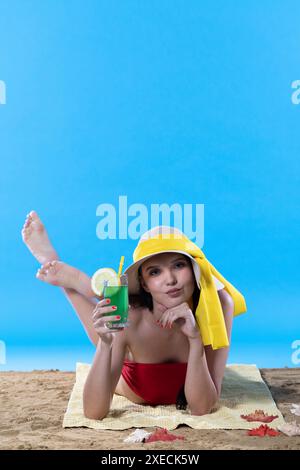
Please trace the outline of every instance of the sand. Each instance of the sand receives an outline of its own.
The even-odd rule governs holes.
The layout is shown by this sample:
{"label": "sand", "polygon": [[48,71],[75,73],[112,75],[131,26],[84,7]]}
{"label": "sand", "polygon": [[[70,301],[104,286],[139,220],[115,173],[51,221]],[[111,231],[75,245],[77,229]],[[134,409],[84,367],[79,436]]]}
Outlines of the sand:
{"label": "sand", "polygon": [[[282,434],[276,437],[256,437],[248,436],[246,430],[194,430],[185,425],[177,427],[172,433],[185,436],[185,441],[159,442],[148,444],[137,443],[129,444],[122,442],[135,428],[122,431],[102,431],[85,428],[62,428],[63,418],[75,379],[75,372],[64,372],[56,370],[37,370],[30,372],[0,372],[0,449],[99,449],[103,450],[154,449],[176,449],[181,450],[192,449],[196,450],[207,449],[295,449],[300,450],[300,436],[289,437]],[[284,368],[282,369],[260,369],[263,378],[269,386],[274,399],[287,422],[295,420],[300,424],[300,417],[296,417],[290,413],[291,403],[300,403],[300,368]],[[254,427],[258,427],[261,423],[254,423]],[[148,432],[155,429],[147,428]]]}

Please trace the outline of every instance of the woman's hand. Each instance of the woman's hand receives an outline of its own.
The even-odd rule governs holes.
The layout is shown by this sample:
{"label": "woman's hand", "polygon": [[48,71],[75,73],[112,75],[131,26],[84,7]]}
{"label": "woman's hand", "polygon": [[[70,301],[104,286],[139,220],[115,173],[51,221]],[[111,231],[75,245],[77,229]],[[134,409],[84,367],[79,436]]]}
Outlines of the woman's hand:
{"label": "woman's hand", "polygon": [[190,339],[200,338],[200,331],[197,325],[194,315],[189,306],[187,302],[183,302],[183,303],[175,307],[170,308],[165,310],[162,315],[158,322],[161,326],[166,327],[178,327],[182,333]]}
{"label": "woman's hand", "polygon": [[[92,318],[94,327],[98,335],[105,344],[111,345],[113,341],[114,337],[114,333],[118,332],[123,330],[124,328],[109,328],[106,324],[107,322],[119,320],[121,316],[118,316],[116,308],[113,306],[109,306],[110,300],[105,298],[99,301],[94,310]],[[116,315],[111,315],[111,312],[116,312]]]}

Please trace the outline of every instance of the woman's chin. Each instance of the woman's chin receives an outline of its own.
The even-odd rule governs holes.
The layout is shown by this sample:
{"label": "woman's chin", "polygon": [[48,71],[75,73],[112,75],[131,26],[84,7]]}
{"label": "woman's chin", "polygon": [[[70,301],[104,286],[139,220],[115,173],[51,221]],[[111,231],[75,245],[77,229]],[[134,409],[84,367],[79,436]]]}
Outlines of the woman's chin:
{"label": "woman's chin", "polygon": [[173,299],[170,299],[168,302],[168,308],[170,308],[178,306],[185,302],[185,300],[183,296],[178,297]]}

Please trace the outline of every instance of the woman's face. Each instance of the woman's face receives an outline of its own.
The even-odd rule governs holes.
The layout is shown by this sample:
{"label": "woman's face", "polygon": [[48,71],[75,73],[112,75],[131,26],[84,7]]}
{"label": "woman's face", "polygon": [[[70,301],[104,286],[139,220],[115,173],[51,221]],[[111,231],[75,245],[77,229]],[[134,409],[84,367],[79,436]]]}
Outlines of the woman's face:
{"label": "woman's face", "polygon": [[[190,303],[195,287],[195,280],[191,260],[183,254],[177,253],[162,253],[151,257],[144,262],[141,267],[142,276],[141,283],[145,291],[151,294],[154,302],[158,302],[169,308],[176,306],[184,302]],[[178,292],[168,292],[177,288]]]}

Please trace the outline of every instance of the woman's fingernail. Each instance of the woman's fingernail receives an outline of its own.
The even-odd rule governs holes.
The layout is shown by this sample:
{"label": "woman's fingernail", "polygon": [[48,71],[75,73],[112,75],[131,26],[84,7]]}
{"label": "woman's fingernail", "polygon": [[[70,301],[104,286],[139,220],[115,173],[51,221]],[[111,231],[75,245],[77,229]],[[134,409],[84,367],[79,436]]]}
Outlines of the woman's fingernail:
{"label": "woman's fingernail", "polygon": [[112,306],[112,309],[115,310],[117,309],[117,306]]}
{"label": "woman's fingernail", "polygon": [[106,303],[110,303],[110,299],[108,299],[107,298]]}
{"label": "woman's fingernail", "polygon": [[118,320],[121,319],[121,316],[116,316],[116,317]]}

